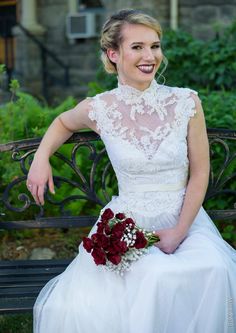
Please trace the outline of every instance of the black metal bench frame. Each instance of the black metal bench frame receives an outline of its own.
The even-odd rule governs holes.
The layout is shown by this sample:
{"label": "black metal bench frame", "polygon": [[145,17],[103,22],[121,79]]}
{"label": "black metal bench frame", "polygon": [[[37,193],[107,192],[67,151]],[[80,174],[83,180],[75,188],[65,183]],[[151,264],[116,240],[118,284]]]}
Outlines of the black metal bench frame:
{"label": "black metal bench frame", "polygon": [[[0,229],[9,230],[31,228],[80,228],[86,226],[91,226],[96,222],[97,216],[70,216],[65,208],[66,204],[71,200],[75,200],[86,199],[102,207],[110,200],[106,187],[107,186],[106,179],[111,170],[111,165],[108,158],[106,161],[102,170],[99,187],[102,189],[103,197],[98,196],[95,185],[95,177],[99,163],[105,158],[107,158],[104,146],[97,148],[95,142],[100,141],[99,137],[96,133],[90,132],[81,132],[73,135],[65,144],[73,143],[73,146],[70,158],[64,156],[60,153],[56,151],[55,155],[66,163],[75,173],[75,179],[66,179],[59,176],[54,177],[55,185],[59,187],[61,182],[65,182],[80,189],[82,194],[66,198],[59,203],[52,200],[50,195],[46,192],[46,199],[53,205],[58,205],[61,216],[49,217],[45,217],[44,207],[38,207],[39,213],[29,221],[20,220],[20,214],[30,208],[34,203],[26,188],[24,193],[19,193],[18,198],[21,206],[14,206],[11,201],[11,192],[21,183],[25,183],[26,178],[30,161],[35,151],[39,144],[40,139],[28,139],[0,145],[0,154],[11,153],[12,161],[20,164],[22,174],[17,176],[11,183],[6,185],[2,193],[0,193],[0,202],[4,208],[4,211],[0,212]],[[64,271],[72,259],[53,259],[49,260],[4,260],[0,261],[0,314],[17,313],[31,311],[36,298],[40,290],[46,283],[50,279]],[[236,142],[236,131],[232,130],[218,129],[208,129],[208,134],[211,150],[211,158],[214,159],[220,147],[223,152],[223,161],[220,170],[211,170],[209,185],[205,199],[205,202],[216,196],[223,194],[230,195],[233,199],[234,203],[232,208],[209,210],[208,214],[215,220],[227,221],[236,219],[236,191],[228,185],[236,179],[236,150],[229,147],[229,142]],[[76,156],[82,146],[90,151],[89,158],[91,167],[87,176],[83,174],[82,170],[76,165]],[[12,221],[7,219],[8,212],[14,212],[18,213],[19,219]],[[230,174],[225,175],[225,171],[232,165],[234,171]]]}

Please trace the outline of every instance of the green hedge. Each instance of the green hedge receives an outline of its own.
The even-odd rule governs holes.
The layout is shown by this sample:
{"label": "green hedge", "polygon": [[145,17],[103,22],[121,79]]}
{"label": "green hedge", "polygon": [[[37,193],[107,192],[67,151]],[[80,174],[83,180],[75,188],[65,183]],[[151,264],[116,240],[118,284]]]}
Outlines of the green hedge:
{"label": "green hedge", "polygon": [[[169,61],[168,67],[165,73],[167,85],[174,86],[189,87],[197,90],[202,101],[203,106],[208,127],[219,127],[223,128],[236,129],[236,62],[235,58],[236,50],[236,23],[234,23],[223,33],[212,41],[206,42],[194,39],[191,35],[180,31],[167,31],[164,36],[163,43],[163,49],[165,54]],[[0,143],[34,137],[38,137],[43,135],[51,121],[60,113],[73,107],[76,103],[75,99],[70,97],[57,107],[53,108],[47,105],[43,105],[33,97],[23,92],[17,92],[18,86],[14,80],[11,89],[13,94],[12,101],[5,105],[0,107]],[[117,79],[115,75],[107,75],[101,67],[98,70],[96,80],[89,84],[89,96],[114,88],[117,84]],[[0,188],[12,180],[17,172],[17,166],[10,159],[9,154],[2,154],[0,161]],[[94,209],[84,203],[75,203],[71,205],[72,211],[76,214],[83,212],[93,213],[98,211],[98,208]],[[56,174],[68,176],[71,171],[56,159],[52,159],[52,163]],[[78,164],[83,166],[84,169],[89,168],[86,158],[86,154],[82,154],[78,158]],[[58,192],[59,198],[75,193],[71,193],[71,189],[65,187]],[[68,155],[72,146],[68,145],[61,148],[64,153]],[[112,193],[114,187],[111,185],[108,190]],[[114,183],[112,178],[109,183]],[[13,101],[16,94],[16,102]],[[217,163],[221,163],[220,158]],[[27,214],[23,218],[28,218]]]}
{"label": "green hedge", "polygon": [[[164,74],[166,79],[166,84],[171,86],[190,87],[197,90],[206,89],[209,91],[218,91],[220,90],[235,91],[236,87],[236,19],[232,25],[214,39],[210,41],[204,41],[193,38],[190,34],[180,30],[176,31],[166,31],[163,38],[162,45],[163,52],[167,58],[169,62],[168,66]],[[89,95],[91,96],[108,89],[113,89],[116,85],[116,76],[106,74],[101,65],[97,73],[97,78],[94,82],[90,83],[90,88]],[[160,78],[160,84],[164,80]]]}

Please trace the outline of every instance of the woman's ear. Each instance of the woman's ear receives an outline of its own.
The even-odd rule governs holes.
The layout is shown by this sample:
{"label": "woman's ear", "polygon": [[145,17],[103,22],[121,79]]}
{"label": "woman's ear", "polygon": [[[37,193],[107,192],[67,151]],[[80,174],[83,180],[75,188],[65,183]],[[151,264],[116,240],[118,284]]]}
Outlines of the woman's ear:
{"label": "woman's ear", "polygon": [[117,63],[118,61],[118,51],[113,49],[107,49],[107,55],[110,61],[114,63]]}

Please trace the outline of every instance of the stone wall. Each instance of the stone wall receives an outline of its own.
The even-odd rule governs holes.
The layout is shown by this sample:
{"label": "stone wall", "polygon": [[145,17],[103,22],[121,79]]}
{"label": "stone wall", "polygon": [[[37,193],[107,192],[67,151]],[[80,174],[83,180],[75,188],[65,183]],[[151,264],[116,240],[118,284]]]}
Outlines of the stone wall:
{"label": "stone wall", "polygon": [[112,13],[121,9],[130,8],[138,9],[143,10],[147,13],[155,17],[157,17],[162,25],[167,26],[169,22],[169,5],[167,1],[165,0],[145,0],[147,1],[141,0],[120,0],[113,2],[115,1],[109,0],[103,0],[104,5],[107,9],[108,13]]}
{"label": "stone wall", "polygon": [[179,15],[180,27],[184,30],[189,32],[198,38],[206,40],[210,39],[215,37],[216,31],[220,32],[234,20],[236,19],[236,0],[195,0],[180,0],[180,6]]}
{"label": "stone wall", "polygon": [[[37,0],[37,12],[38,22],[45,28],[46,33],[39,37],[43,42],[47,48],[55,52],[60,59],[70,66],[70,72],[71,86],[67,89],[60,86],[60,81],[63,76],[63,71],[54,61],[48,60],[49,67],[48,71],[54,78],[50,87],[50,94],[56,98],[64,98],[65,96],[72,95],[80,98],[86,94],[88,82],[94,79],[96,70],[100,62],[99,57],[99,52],[98,38],[91,38],[83,40],[77,40],[73,43],[68,40],[65,33],[65,19],[68,12],[68,2],[64,0]],[[178,13],[178,23],[180,28],[191,33],[196,37],[201,38],[206,40],[214,37],[217,29],[220,31],[236,17],[236,0],[179,0]],[[20,34],[18,34],[16,42],[17,51],[16,72],[20,73],[19,77],[27,89],[32,91],[36,94],[41,94],[41,80],[42,72],[39,48],[29,40]],[[170,0],[102,0],[107,15],[123,8],[133,8],[142,9],[154,16],[158,18],[164,30],[170,26]]]}
{"label": "stone wall", "polygon": [[[47,47],[55,52],[60,59],[70,67],[70,80],[71,86],[67,89],[67,93],[72,92],[70,93],[76,96],[83,95],[87,90],[87,83],[94,78],[94,73],[97,68],[99,60],[97,55],[99,47],[97,38],[93,38],[70,41],[66,36],[65,26],[66,16],[68,12],[68,8],[67,1],[61,0],[40,0],[38,3],[38,16],[42,25],[46,28],[45,43]],[[49,60],[50,69],[55,75],[59,73],[61,77],[63,72],[54,61]]]}
{"label": "stone wall", "polygon": [[[178,0],[178,20],[179,28],[189,32],[196,37],[201,39],[208,40],[215,36],[216,31],[221,31],[235,19],[236,19],[236,0]],[[131,8],[142,9],[154,16],[157,17],[163,27],[167,29],[170,25],[170,0],[150,0],[146,1],[140,0],[119,0],[115,2],[112,0],[102,0],[110,12],[124,8]]]}

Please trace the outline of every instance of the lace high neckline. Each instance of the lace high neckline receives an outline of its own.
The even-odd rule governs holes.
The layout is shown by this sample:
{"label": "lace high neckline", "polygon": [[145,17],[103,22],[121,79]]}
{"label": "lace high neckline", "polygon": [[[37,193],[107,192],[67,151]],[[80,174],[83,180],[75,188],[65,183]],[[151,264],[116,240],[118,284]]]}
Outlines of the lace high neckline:
{"label": "lace high neckline", "polygon": [[155,79],[152,80],[149,86],[149,87],[144,90],[140,90],[127,84],[123,84],[118,80],[118,89],[122,94],[124,98],[137,97],[135,98],[142,97],[141,98],[147,95],[152,94],[157,91],[157,90],[160,86],[156,81]]}
{"label": "lace high neckline", "polygon": [[194,100],[191,96],[191,90],[180,88],[173,88],[166,86],[157,84],[156,80],[152,80],[149,87],[143,91],[137,89],[128,85],[119,84],[118,88],[99,94],[94,97],[91,111],[89,112],[90,120],[97,120],[97,128],[103,138],[107,137],[111,137],[117,142],[120,140],[124,143],[136,148],[144,153],[148,160],[152,159],[156,154],[163,141],[173,132],[178,132],[182,125],[186,126],[185,120],[190,116],[194,114],[195,106]]}

